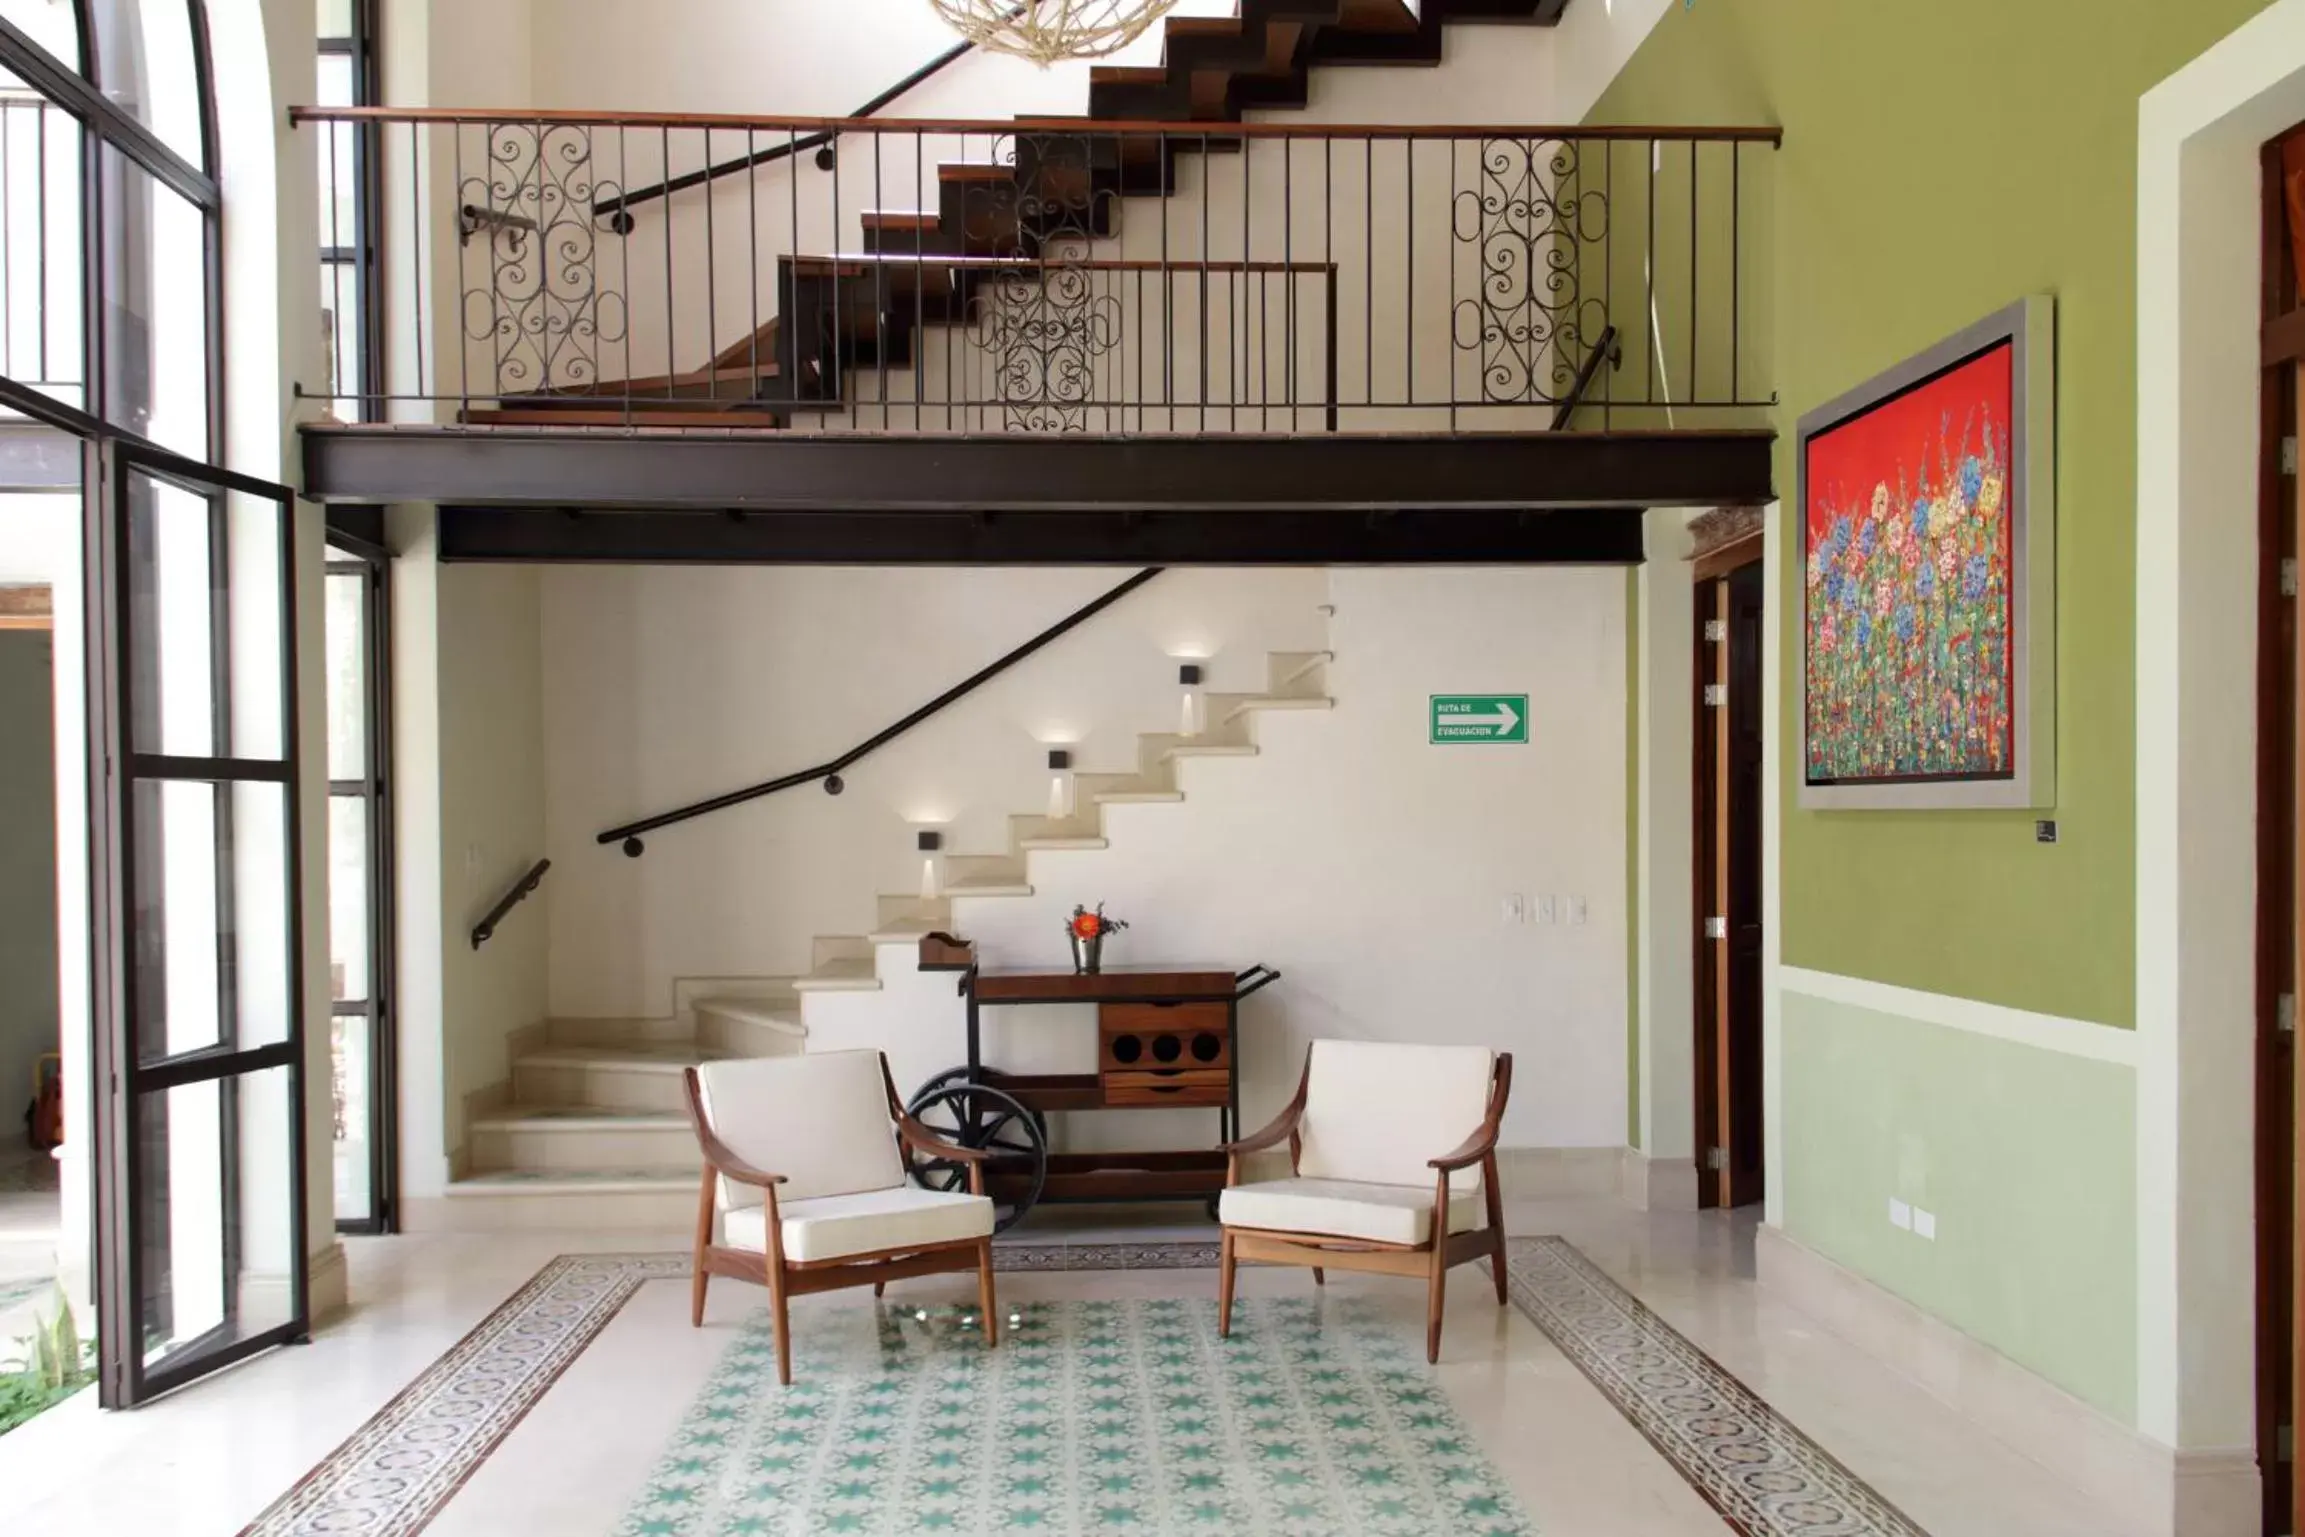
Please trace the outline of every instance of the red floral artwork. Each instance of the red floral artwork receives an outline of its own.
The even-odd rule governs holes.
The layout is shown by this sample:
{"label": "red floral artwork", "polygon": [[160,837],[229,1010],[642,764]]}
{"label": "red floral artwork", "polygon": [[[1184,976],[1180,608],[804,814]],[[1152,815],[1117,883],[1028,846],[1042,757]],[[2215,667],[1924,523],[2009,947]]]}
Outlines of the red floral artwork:
{"label": "red floral artwork", "polygon": [[2013,543],[2010,495],[2013,347],[2004,341],[1882,404],[1807,439],[1805,471],[1806,778],[1811,785],[2008,776],[2013,770]]}

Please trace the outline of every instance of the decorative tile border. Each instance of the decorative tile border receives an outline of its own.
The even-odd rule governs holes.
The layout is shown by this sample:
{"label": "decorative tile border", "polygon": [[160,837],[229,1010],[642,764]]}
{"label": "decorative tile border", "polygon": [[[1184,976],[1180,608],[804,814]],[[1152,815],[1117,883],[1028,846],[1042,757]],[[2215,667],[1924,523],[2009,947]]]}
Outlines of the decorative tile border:
{"label": "decorative tile border", "polygon": [[[1559,1237],[1512,1239],[1508,1280],[1513,1301],[1742,1537],[1928,1537],[1924,1531]],[[568,1255],[552,1261],[247,1527],[240,1537],[320,1537],[324,1534],[406,1537],[422,1530],[646,1280],[687,1278],[690,1257],[674,1254]],[[1193,1239],[1116,1243],[1021,1242],[996,1244],[996,1268],[1005,1273],[1214,1268],[1217,1245]]]}
{"label": "decorative tile border", "polygon": [[1566,1242],[1556,1236],[1510,1240],[1509,1287],[1512,1299],[1741,1537],[1928,1537],[1917,1525]]}
{"label": "decorative tile border", "polygon": [[691,1258],[684,1254],[563,1255],[547,1265],[247,1527],[240,1537],[298,1537],[353,1533],[368,1537],[399,1537],[422,1530],[646,1280],[686,1278]]}

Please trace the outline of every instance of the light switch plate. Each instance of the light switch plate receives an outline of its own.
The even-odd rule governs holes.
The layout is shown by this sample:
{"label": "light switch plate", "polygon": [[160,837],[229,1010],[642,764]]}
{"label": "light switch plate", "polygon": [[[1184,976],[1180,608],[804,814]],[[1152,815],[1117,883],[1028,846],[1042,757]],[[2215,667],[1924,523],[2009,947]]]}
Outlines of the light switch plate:
{"label": "light switch plate", "polygon": [[1521,924],[1527,922],[1527,906],[1525,896],[1519,893],[1512,893],[1503,898],[1502,912],[1503,921],[1508,924]]}
{"label": "light switch plate", "polygon": [[1588,904],[1586,899],[1580,896],[1567,898],[1568,920],[1572,925],[1584,925],[1588,918]]}
{"label": "light switch plate", "polygon": [[1911,1231],[1914,1225],[1914,1210],[1907,1202],[1892,1196],[1889,1201],[1889,1219],[1892,1225],[1901,1230]]}
{"label": "light switch plate", "polygon": [[1933,1241],[1936,1235],[1936,1216],[1926,1209],[1915,1207],[1911,1209],[1912,1231],[1920,1238]]}
{"label": "light switch plate", "polygon": [[1542,895],[1538,901],[1538,922],[1542,924],[1552,924],[1556,921],[1557,907],[1556,898],[1550,895]]}

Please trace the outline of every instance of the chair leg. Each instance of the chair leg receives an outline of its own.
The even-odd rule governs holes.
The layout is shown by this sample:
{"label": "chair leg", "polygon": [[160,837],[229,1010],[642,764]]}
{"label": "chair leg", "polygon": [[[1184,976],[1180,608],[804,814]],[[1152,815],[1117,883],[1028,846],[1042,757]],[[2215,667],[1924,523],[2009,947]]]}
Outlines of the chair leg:
{"label": "chair leg", "polygon": [[789,1386],[792,1382],[790,1352],[788,1304],[780,1268],[772,1258],[769,1270],[773,1324],[780,1385]]}
{"label": "chair leg", "polygon": [[1508,1302],[1507,1267],[1503,1239],[1501,1233],[1496,1236],[1489,1256],[1498,1304],[1504,1307]]}
{"label": "chair leg", "polygon": [[1482,1168],[1487,1227],[1492,1240],[1491,1263],[1498,1304],[1503,1307],[1508,1301],[1507,1265],[1502,1216],[1502,1196],[1495,1156],[1493,1151],[1484,1158]]}
{"label": "chair leg", "polygon": [[1310,1270],[1315,1286],[1325,1286],[1325,1268],[1314,1265]]}
{"label": "chair leg", "polygon": [[703,1322],[709,1278],[704,1255],[701,1249],[695,1254],[692,1281],[692,1327],[701,1328]]}
{"label": "chair leg", "polygon": [[1220,1248],[1219,1338],[1228,1338],[1236,1274],[1235,1243],[1233,1233],[1228,1229],[1221,1233]]}
{"label": "chair leg", "polygon": [[999,1342],[999,1331],[992,1254],[989,1238],[978,1245],[978,1272],[980,1307],[982,1312],[984,1338],[988,1348],[996,1348]]}
{"label": "chair leg", "polygon": [[1429,1281],[1427,1335],[1428,1364],[1437,1364],[1442,1327],[1446,1270],[1442,1245],[1436,1243],[1433,1254]]}
{"label": "chair leg", "polygon": [[873,1294],[877,1299],[881,1297],[885,1294],[886,1281],[875,1281],[872,1288]]}

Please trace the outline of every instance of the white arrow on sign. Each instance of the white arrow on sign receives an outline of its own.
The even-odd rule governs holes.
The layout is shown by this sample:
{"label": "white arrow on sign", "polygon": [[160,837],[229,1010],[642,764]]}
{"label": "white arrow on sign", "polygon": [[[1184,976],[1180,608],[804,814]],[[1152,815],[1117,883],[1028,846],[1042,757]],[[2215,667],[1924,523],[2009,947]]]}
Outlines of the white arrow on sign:
{"label": "white arrow on sign", "polygon": [[1501,734],[1510,734],[1521,720],[1518,714],[1509,704],[1499,702],[1496,714],[1476,714],[1454,715],[1445,718],[1444,724],[1450,727],[1493,727]]}

